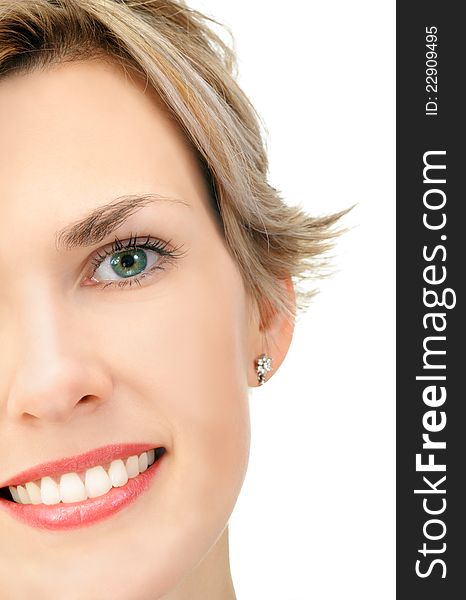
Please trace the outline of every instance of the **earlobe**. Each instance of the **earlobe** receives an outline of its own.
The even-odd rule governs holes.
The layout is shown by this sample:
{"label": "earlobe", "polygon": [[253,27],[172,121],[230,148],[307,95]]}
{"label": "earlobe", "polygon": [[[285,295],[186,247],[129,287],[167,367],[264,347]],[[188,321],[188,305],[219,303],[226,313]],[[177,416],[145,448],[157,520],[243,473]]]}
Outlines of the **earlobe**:
{"label": "earlobe", "polygon": [[294,287],[291,278],[288,278],[281,281],[286,289],[293,309],[293,320],[287,315],[272,309],[269,303],[263,312],[261,318],[253,362],[254,380],[249,382],[250,387],[256,387],[265,383],[278,369],[284,360],[290,346],[294,330],[294,318],[296,307],[296,297]]}

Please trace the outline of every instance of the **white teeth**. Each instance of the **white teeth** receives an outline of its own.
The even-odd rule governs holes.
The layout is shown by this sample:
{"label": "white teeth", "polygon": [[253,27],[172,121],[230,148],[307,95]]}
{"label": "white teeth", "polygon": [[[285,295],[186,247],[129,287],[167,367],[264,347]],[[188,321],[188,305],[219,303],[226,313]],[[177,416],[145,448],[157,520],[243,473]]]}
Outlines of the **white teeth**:
{"label": "white teeth", "polygon": [[23,504],[38,504],[42,503],[48,505],[78,502],[101,496],[109,492],[112,487],[122,487],[128,482],[129,478],[133,478],[146,471],[148,467],[155,462],[155,450],[153,449],[138,455],[131,456],[125,460],[119,459],[112,461],[108,467],[108,472],[101,466],[97,466],[80,473],[72,472],[61,475],[59,485],[52,477],[47,476],[36,482],[32,481],[22,485],[8,487],[15,502]]}
{"label": "white teeth", "polygon": [[125,467],[123,460],[119,459],[112,462],[109,469],[109,476],[113,487],[120,487],[126,484],[128,480],[128,473]]}
{"label": "white teeth", "polygon": [[21,503],[17,489],[15,486],[9,486],[9,489],[15,502],[20,503]]}
{"label": "white teeth", "polygon": [[136,455],[128,458],[126,462],[126,467],[128,474],[128,478],[132,478],[138,475],[139,473],[139,465],[138,456]]}
{"label": "white teeth", "polygon": [[63,503],[69,503],[82,501],[87,499],[85,487],[81,479],[77,473],[71,472],[72,473],[63,474],[60,479],[60,498]]}
{"label": "white teeth", "polygon": [[31,502],[29,495],[25,487],[19,485],[17,488],[18,493],[20,501],[23,504],[30,504]]}
{"label": "white teeth", "polygon": [[102,466],[96,466],[86,471],[85,478],[85,486],[88,497],[93,498],[101,496],[107,493],[112,487],[112,483],[107,473]]}
{"label": "white teeth", "polygon": [[139,473],[142,473],[146,471],[148,467],[148,457],[146,451],[139,456],[138,461]]}
{"label": "white teeth", "polygon": [[42,478],[41,483],[41,491],[42,503],[47,505],[51,505],[56,504],[60,502],[60,492],[59,487],[55,481],[51,477],[47,476]]}
{"label": "white teeth", "polygon": [[154,463],[155,459],[155,451],[156,450],[152,449],[147,452],[148,462],[148,466],[149,466]]}
{"label": "white teeth", "polygon": [[30,498],[32,504],[38,504],[42,503],[41,490],[40,486],[34,482],[28,482],[25,486]]}

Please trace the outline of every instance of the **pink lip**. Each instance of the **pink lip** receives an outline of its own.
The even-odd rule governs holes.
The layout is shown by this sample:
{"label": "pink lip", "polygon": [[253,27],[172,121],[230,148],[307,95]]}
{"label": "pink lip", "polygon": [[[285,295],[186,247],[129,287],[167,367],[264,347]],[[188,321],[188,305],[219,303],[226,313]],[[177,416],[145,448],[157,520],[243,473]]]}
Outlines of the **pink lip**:
{"label": "pink lip", "polygon": [[[144,472],[129,480],[124,486],[113,488],[105,495],[79,502],[66,504],[61,503],[53,505],[37,504],[21,504],[0,498],[0,508],[9,512],[12,517],[33,527],[52,530],[62,530],[88,526],[111,516],[136,500],[142,493],[148,489],[153,477],[158,473],[164,454]],[[122,452],[118,456],[112,454],[113,459],[128,456]],[[100,456],[107,457],[107,446],[104,453]],[[63,460],[50,464],[63,464]],[[79,458],[90,456],[88,452]],[[146,444],[147,450],[158,446],[153,445],[148,448]],[[133,454],[144,452],[144,450],[134,452]],[[30,474],[33,470],[22,472]],[[125,453],[128,449],[128,445],[125,445]],[[79,466],[82,467],[83,463],[79,461]],[[129,445],[134,449],[136,445]]]}
{"label": "pink lip", "polygon": [[8,486],[13,486],[22,485],[30,481],[34,481],[46,476],[58,476],[65,473],[72,472],[80,472],[92,467],[109,463],[119,458],[126,458],[133,455],[140,454],[145,451],[162,446],[162,444],[144,444],[114,444],[101,447],[82,454],[37,465],[29,469],[23,471],[12,477],[7,481],[0,484],[0,488]]}

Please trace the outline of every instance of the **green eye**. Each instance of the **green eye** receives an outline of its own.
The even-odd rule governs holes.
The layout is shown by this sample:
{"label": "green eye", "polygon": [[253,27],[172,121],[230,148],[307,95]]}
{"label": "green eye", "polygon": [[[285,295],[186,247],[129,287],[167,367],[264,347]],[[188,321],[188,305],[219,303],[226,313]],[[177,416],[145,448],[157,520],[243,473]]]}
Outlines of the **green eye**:
{"label": "green eye", "polygon": [[111,247],[103,248],[92,261],[92,270],[88,277],[99,285],[104,283],[103,287],[114,286],[125,287],[128,283],[129,287],[134,283],[141,285],[140,280],[154,276],[156,271],[162,271],[175,260],[183,256],[184,252],[177,253],[180,247],[172,247],[170,241],[166,242],[149,236],[143,241],[139,242],[136,236],[122,243],[117,237]]}
{"label": "green eye", "polygon": [[124,251],[116,253],[110,260],[110,264],[115,273],[121,277],[125,278],[140,274],[147,267],[147,253],[141,248],[136,250]]}
{"label": "green eye", "polygon": [[121,287],[128,283],[136,283],[156,270],[163,268],[163,264],[169,257],[162,255],[160,251],[145,249],[137,246],[121,250],[110,249],[100,261],[93,274],[93,280],[98,282],[107,281],[108,285],[117,284]]}

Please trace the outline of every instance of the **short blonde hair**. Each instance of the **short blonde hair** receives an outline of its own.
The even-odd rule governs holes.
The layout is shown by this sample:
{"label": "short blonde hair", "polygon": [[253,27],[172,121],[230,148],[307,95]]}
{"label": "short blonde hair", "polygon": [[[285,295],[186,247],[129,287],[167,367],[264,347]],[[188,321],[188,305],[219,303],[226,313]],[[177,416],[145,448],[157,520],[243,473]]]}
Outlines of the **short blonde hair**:
{"label": "short blonde hair", "polygon": [[291,276],[296,294],[297,312],[305,309],[315,291],[300,287],[305,280],[324,275],[327,264],[324,255],[339,232],[333,227],[346,210],[326,216],[310,217],[299,207],[286,204],[276,189],[267,183],[268,160],[260,125],[260,117],[236,81],[237,66],[235,53],[213,30],[209,23],[219,23],[186,5],[182,0],[0,0],[0,79],[14,73],[26,73],[62,62],[100,58],[112,60],[141,74],[157,93],[183,130],[189,143],[196,149],[222,222],[226,246],[239,267],[247,290],[256,301],[264,324],[268,316],[278,311],[284,312],[292,322],[295,318],[294,305],[281,281]]}

